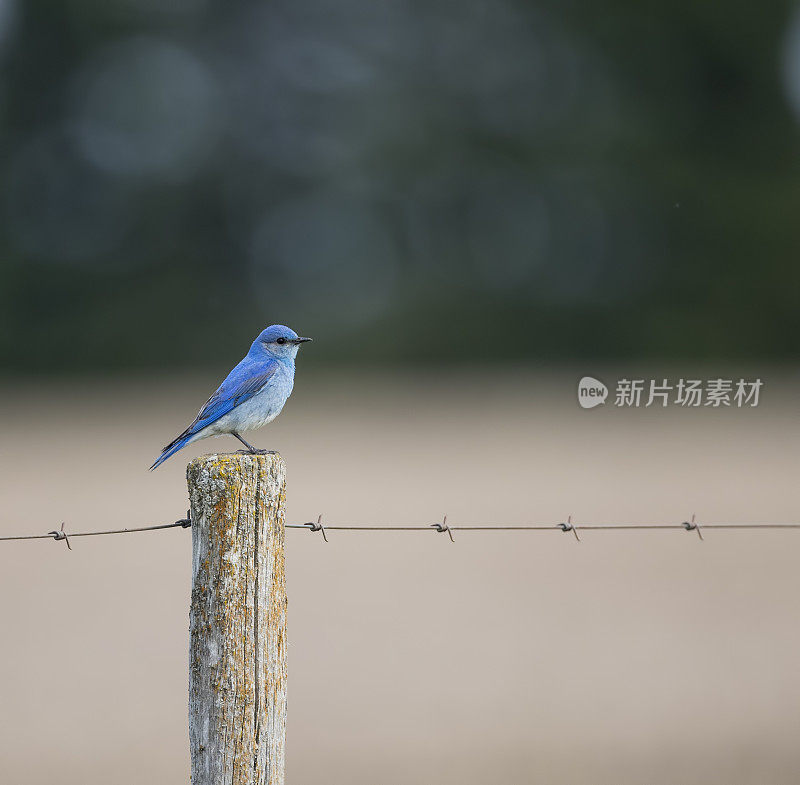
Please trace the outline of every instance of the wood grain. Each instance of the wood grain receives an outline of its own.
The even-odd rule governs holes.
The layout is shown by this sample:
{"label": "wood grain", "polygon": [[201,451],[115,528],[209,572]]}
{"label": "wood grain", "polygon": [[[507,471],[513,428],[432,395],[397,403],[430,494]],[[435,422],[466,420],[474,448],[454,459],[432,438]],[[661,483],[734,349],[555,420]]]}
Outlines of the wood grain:
{"label": "wood grain", "polygon": [[286,658],[286,593],[284,564],[285,464],[279,455],[236,455],[206,455],[191,462],[187,471],[191,508],[193,556],[190,632],[189,725],[192,785],[282,785],[284,780],[287,663]]}

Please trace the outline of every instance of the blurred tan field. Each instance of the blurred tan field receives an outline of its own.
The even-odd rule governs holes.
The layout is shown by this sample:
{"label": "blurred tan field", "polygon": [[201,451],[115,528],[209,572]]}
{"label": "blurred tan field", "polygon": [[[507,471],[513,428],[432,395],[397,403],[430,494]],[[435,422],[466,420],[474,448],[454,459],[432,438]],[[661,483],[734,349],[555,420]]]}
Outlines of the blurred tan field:
{"label": "blurred tan field", "polygon": [[[299,785],[547,783],[551,785],[788,785],[800,782],[800,569],[800,532],[707,532],[702,543],[693,532],[583,533],[581,543],[564,533],[457,534],[454,545],[443,534],[330,533],[328,545],[316,534],[287,533],[290,650],[287,782]],[[561,522],[678,523],[696,512],[701,522],[798,522],[796,376],[784,373],[767,376],[758,409],[581,410],[574,399],[578,373],[474,370],[306,377],[300,368],[296,393],[277,422],[252,436],[256,444],[281,451],[288,465],[288,521],[366,524],[435,523],[445,512],[453,525]],[[0,782],[16,785],[126,785],[182,783],[188,779],[186,712],[190,535],[178,530],[75,540],[71,551],[52,541],[0,543]],[[219,379],[202,376],[69,382],[7,381],[0,389],[3,416],[0,534],[41,533],[65,523],[70,531],[172,522],[186,513],[185,463],[195,454],[237,448],[234,439],[200,441],[149,474],[146,470],[163,445],[190,420]]]}

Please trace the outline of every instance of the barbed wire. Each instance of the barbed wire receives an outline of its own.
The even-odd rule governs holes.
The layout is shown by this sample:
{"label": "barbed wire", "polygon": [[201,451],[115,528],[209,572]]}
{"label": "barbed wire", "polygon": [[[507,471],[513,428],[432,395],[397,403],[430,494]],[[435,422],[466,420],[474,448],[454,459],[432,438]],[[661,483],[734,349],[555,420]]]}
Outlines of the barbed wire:
{"label": "barbed wire", "polygon": [[72,550],[69,538],[123,534],[177,528],[191,528],[191,523],[188,511],[187,517],[170,524],[162,524],[150,526],[86,532],[67,532],[63,529],[65,525],[62,521],[60,529],[51,531],[45,534],[29,535],[1,536],[0,541],[52,539],[58,541],[64,540],[68,548]]}
{"label": "barbed wire", "polygon": [[[453,532],[551,532],[572,533],[576,541],[580,541],[579,531],[654,531],[674,530],[695,531],[699,539],[703,540],[703,531],[710,530],[740,531],[745,530],[800,530],[800,523],[715,523],[699,524],[693,514],[690,520],[676,523],[630,524],[604,523],[574,524],[570,515],[566,521],[552,524],[494,525],[448,525],[446,515],[440,523],[424,525],[323,525],[321,514],[315,522],[310,522],[284,525],[286,529],[301,529],[313,532],[320,532],[325,542],[329,542],[327,533],[331,531],[354,532],[419,532],[447,534],[451,542],[455,542]],[[79,532],[66,532],[63,521],[60,528],[43,534],[0,536],[0,542],[49,539],[64,542],[71,551],[71,538],[135,533],[176,528],[192,528],[190,515],[188,511],[186,517],[173,523],[120,529]]]}
{"label": "barbed wire", "polygon": [[580,541],[579,531],[640,531],[673,530],[695,531],[699,539],[703,540],[702,530],[749,530],[800,529],[800,523],[711,523],[702,525],[696,521],[696,516],[692,515],[690,520],[677,523],[653,524],[617,524],[613,523],[581,524],[573,523],[571,515],[566,521],[552,524],[510,525],[448,525],[446,515],[440,523],[425,525],[398,526],[348,525],[323,525],[321,515],[316,522],[298,524],[287,524],[286,528],[301,529],[305,528],[312,532],[319,531],[328,543],[326,531],[393,532],[413,532],[444,533],[448,534],[450,541],[455,542],[453,532],[463,531],[482,532],[542,532],[547,531],[572,532],[576,540]]}

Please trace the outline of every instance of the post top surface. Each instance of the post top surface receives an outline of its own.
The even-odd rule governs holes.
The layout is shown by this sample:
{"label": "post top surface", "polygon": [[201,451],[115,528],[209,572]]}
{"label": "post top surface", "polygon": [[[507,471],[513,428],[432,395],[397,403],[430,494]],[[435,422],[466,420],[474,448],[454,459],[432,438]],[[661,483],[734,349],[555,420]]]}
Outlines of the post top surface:
{"label": "post top surface", "polygon": [[211,453],[194,458],[187,466],[187,470],[198,469],[198,470],[219,469],[233,470],[250,468],[257,464],[261,469],[276,465],[285,465],[279,453],[262,454],[218,453]]}

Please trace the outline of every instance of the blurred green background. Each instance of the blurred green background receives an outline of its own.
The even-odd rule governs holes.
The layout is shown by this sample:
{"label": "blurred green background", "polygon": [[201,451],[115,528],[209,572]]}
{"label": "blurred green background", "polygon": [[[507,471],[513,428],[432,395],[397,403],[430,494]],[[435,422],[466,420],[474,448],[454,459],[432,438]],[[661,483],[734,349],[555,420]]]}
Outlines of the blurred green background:
{"label": "blurred green background", "polygon": [[176,368],[231,362],[231,346],[244,347],[265,324],[282,321],[318,338],[313,363],[606,359],[787,360],[796,358],[800,342],[800,220],[800,18],[794,4],[679,1],[667,3],[522,2],[518,0],[242,2],[238,0],[0,0],[0,363],[6,372]]}

